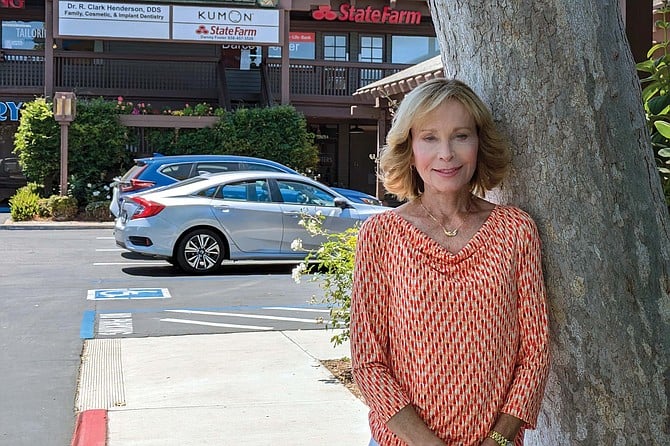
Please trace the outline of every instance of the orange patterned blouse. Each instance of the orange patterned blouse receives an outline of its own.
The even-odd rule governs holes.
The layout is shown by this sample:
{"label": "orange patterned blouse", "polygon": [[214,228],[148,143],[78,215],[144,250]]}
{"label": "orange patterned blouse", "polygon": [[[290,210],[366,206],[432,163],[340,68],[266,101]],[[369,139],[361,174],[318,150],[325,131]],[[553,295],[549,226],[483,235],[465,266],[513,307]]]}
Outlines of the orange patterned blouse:
{"label": "orange patterned blouse", "polygon": [[[453,254],[392,210],[369,218],[359,231],[351,306],[351,348],[354,377],[370,408],[369,420],[373,436],[381,446],[405,445],[386,427],[386,422],[403,407],[411,403],[430,429],[450,446],[476,446],[484,440],[501,412],[512,415],[524,421],[526,429],[535,427],[549,368],[547,307],[541,263],[540,240],[535,224],[528,214],[512,206],[496,206],[477,233],[457,254]],[[515,440],[516,445],[523,445],[523,428]]]}

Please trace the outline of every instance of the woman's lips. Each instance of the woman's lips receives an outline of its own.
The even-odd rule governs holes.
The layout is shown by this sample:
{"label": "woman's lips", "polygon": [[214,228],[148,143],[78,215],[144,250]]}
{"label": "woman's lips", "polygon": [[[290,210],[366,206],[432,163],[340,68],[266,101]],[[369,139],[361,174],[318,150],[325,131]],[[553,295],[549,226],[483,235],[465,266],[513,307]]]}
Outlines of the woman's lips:
{"label": "woman's lips", "polygon": [[462,166],[446,169],[435,169],[433,170],[440,174],[446,176],[450,176],[454,175],[459,171]]}

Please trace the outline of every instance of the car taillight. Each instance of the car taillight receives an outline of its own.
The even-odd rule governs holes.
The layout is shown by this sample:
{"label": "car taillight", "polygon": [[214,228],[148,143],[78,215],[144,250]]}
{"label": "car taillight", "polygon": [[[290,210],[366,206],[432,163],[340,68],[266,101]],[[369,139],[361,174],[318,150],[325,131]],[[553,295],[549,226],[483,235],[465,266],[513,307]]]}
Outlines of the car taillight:
{"label": "car taillight", "polygon": [[143,189],[150,188],[154,186],[155,182],[135,179],[131,179],[128,183],[120,185],[120,190],[125,193],[129,192],[138,191]]}
{"label": "car taillight", "polygon": [[139,205],[131,217],[131,221],[133,219],[146,218],[154,216],[161,212],[165,207],[164,205],[145,199],[141,197],[130,197],[131,200]]}

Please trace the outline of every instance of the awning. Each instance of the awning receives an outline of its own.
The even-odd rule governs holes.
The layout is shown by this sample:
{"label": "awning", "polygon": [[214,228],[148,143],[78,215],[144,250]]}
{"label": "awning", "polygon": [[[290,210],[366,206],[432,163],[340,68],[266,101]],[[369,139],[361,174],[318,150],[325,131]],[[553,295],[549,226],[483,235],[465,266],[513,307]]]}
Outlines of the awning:
{"label": "awning", "polygon": [[423,83],[431,79],[444,77],[444,72],[441,57],[439,55],[398,72],[360,88],[353,95],[354,97],[366,100],[375,99],[381,97],[389,97],[406,94],[414,88]]}

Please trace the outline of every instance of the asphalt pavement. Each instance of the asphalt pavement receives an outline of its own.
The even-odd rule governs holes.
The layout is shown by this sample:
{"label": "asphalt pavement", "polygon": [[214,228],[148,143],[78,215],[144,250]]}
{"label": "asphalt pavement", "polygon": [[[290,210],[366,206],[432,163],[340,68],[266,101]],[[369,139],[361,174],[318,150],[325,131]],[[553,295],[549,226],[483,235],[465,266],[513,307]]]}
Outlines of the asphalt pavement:
{"label": "asphalt pavement", "polygon": [[[75,401],[76,421],[71,446],[221,446],[234,445],[257,446],[275,445],[286,446],[325,445],[334,446],[366,446],[370,438],[366,406],[337,380],[319,360],[350,357],[348,342],[336,347],[331,344],[332,330],[302,330],[136,338],[91,339],[85,341]],[[8,214],[0,211],[0,229],[33,230],[112,227],[112,222],[12,222]]]}

